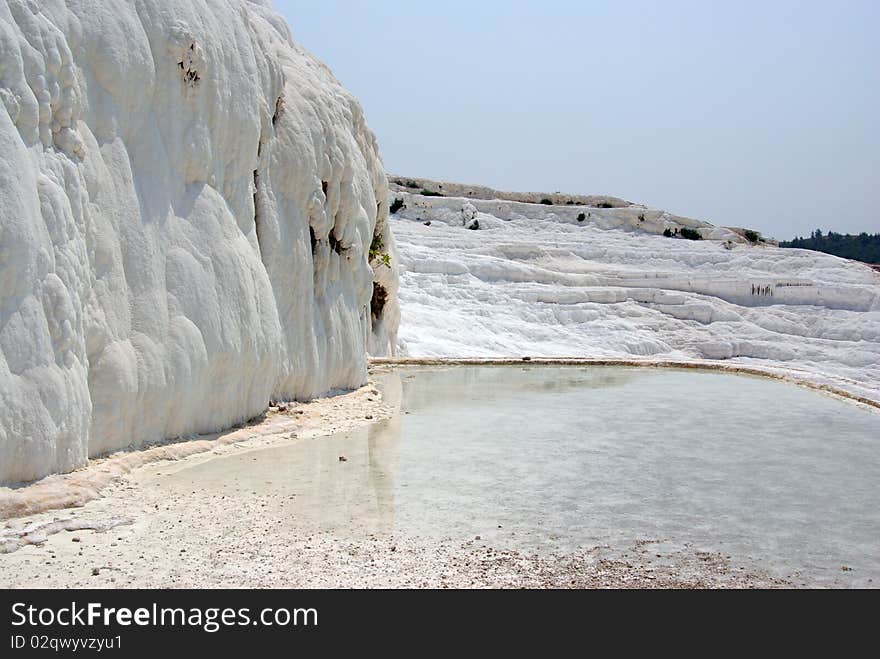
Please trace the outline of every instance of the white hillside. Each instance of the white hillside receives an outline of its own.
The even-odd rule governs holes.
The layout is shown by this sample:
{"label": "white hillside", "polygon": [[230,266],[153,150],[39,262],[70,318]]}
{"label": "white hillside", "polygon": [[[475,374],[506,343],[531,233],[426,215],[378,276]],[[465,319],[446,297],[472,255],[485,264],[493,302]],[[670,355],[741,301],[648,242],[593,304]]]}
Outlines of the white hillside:
{"label": "white hillside", "polygon": [[[271,398],[310,397],[332,389],[358,386],[364,382],[366,349],[385,355],[396,342],[396,254],[387,226],[387,184],[374,138],[357,103],[322,64],[292,42],[286,24],[268,8],[242,0],[58,1],[6,0],[0,3],[0,365],[0,483],[27,480],[81,466],[89,457],[122,447],[224,428],[262,413]],[[379,263],[389,253],[391,267]]]}
{"label": "white hillside", "polygon": [[[602,208],[427,196],[407,193],[404,185],[391,195],[406,204],[391,221],[401,255],[401,341],[408,355],[416,357],[645,357],[727,360],[795,371],[813,379],[880,402],[880,275],[866,266],[820,253],[750,244],[732,231],[641,207]],[[707,239],[700,241],[663,237],[663,230],[692,227]]]}

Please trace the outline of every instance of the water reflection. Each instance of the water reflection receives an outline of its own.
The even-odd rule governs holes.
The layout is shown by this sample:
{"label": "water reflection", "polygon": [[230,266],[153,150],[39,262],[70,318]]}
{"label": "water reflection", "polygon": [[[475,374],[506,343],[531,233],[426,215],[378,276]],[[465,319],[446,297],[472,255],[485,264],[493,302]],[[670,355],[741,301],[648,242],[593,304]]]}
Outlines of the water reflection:
{"label": "water reflection", "polygon": [[857,585],[880,583],[880,490],[880,415],[800,388],[762,379],[701,372],[591,367],[461,367],[417,371],[401,369],[383,378],[384,397],[404,410],[391,420],[337,436],[212,460],[168,477],[163,487],[212,489],[237,496],[265,496],[293,502],[281,512],[283,524],[331,531],[344,535],[393,532],[432,537],[480,537],[496,546],[560,551],[606,543],[620,547],[642,538],[662,539],[724,552],[742,560],[751,558],[783,577],[800,570],[818,583]]}
{"label": "water reflection", "polygon": [[[513,394],[523,393],[524,383],[529,391],[550,393],[592,389],[606,390],[623,386],[633,378],[638,376],[638,371],[628,368],[579,367],[552,368],[537,365],[520,367],[506,366],[483,366],[479,367],[455,366],[417,370],[401,370],[398,376],[409,385],[404,388],[404,406],[408,411],[441,405],[457,406],[465,397],[483,404],[492,403]],[[428,386],[410,386],[410,383],[424,383],[424,377],[430,378]]]}
{"label": "water reflection", "polygon": [[[313,528],[317,530],[360,534],[393,533],[395,516],[395,478],[398,471],[401,415],[390,419],[332,436],[310,440],[294,440],[289,444],[220,457],[174,471],[167,470],[159,485],[182,494],[199,489],[202,494],[250,500],[266,497],[269,501],[261,512],[264,517],[279,515],[278,523],[289,528]],[[402,379],[395,374],[380,380],[386,402],[399,410],[402,393]]]}

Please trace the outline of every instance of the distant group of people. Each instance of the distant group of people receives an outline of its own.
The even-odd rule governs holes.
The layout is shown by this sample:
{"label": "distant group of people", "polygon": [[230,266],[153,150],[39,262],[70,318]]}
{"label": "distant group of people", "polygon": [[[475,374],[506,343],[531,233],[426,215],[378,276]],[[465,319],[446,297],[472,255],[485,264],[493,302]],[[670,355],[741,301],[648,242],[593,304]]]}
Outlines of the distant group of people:
{"label": "distant group of people", "polygon": [[752,290],[752,295],[765,296],[773,297],[773,287],[768,285],[766,286],[752,284],[751,288]]}

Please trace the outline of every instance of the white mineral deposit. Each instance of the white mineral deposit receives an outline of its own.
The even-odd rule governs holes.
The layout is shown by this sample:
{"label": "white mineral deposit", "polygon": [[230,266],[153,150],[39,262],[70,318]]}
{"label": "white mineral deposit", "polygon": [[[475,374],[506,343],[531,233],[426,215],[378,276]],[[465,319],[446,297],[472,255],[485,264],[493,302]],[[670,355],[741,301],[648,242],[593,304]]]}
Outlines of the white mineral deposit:
{"label": "white mineral deposit", "polygon": [[[392,354],[396,340],[396,253],[387,224],[387,184],[375,139],[356,100],[341,87],[327,68],[293,42],[287,24],[269,8],[241,0],[212,3],[172,0],[138,3],[67,2],[10,2],[0,3],[0,152],[0,484],[26,481],[84,466],[88,458],[167,439],[224,429],[264,413],[269,401],[311,397],[365,383],[367,347],[375,355]],[[380,288],[382,308],[369,308]]]}
{"label": "white mineral deposit", "polygon": [[[0,521],[0,587],[875,587],[880,581],[877,439],[880,435],[880,268],[814,251],[787,248],[755,231],[752,216],[726,227],[588,189],[565,192],[505,192],[487,186],[388,174],[363,109],[323,63],[294,41],[289,26],[266,0],[0,0]],[[364,52],[364,60],[393,76],[392,63]]]}

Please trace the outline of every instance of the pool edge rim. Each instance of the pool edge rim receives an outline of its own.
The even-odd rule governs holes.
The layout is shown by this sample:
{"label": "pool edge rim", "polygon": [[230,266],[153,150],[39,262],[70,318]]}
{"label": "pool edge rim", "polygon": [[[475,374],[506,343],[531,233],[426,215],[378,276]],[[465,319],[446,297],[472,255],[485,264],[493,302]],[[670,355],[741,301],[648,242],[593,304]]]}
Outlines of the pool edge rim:
{"label": "pool edge rim", "polygon": [[520,366],[528,365],[543,366],[580,366],[662,368],[700,370],[761,377],[796,385],[875,409],[880,411],[880,399],[876,400],[825,383],[817,382],[792,371],[776,370],[770,367],[751,366],[706,360],[644,359],[624,358],[590,358],[518,357],[500,358],[405,357],[379,358],[369,357],[368,362],[369,366]]}

